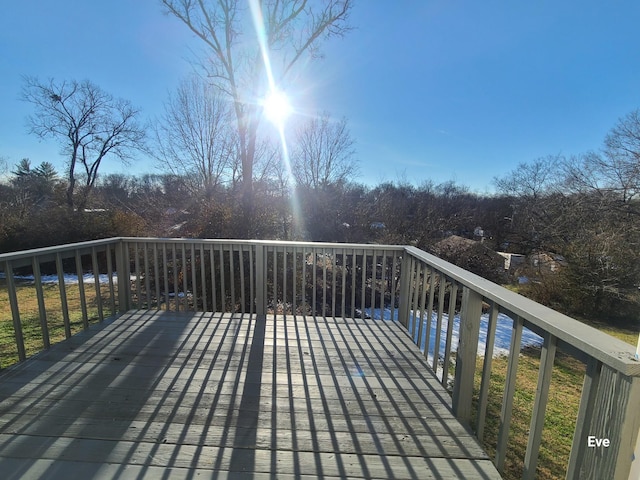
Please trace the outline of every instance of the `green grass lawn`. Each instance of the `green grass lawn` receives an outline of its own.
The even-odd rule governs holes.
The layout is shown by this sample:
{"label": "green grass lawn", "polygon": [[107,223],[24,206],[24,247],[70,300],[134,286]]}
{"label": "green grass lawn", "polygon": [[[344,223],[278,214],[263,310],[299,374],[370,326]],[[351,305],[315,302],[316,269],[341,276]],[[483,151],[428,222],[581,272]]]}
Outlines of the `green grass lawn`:
{"label": "green grass lawn", "polygon": [[[43,350],[43,339],[35,287],[31,285],[20,285],[16,289],[26,353],[28,357]],[[5,286],[0,284],[0,370],[18,362],[18,355],[10,307]],[[65,339],[65,330],[60,299],[59,286],[51,284],[43,286],[48,329],[51,345]],[[66,285],[67,300],[69,309],[70,328],[72,336],[83,329],[83,324],[79,285]],[[87,315],[89,324],[99,322],[98,306],[94,284],[88,284],[84,286],[87,306]],[[108,316],[111,312],[108,297],[109,292],[108,286],[102,285],[101,292],[104,315]]]}

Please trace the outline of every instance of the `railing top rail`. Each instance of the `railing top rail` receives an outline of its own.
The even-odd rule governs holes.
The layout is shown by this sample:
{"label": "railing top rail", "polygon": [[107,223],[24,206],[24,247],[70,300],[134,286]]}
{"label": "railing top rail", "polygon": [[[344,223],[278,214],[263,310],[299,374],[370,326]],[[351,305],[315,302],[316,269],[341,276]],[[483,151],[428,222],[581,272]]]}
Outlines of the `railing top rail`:
{"label": "railing top rail", "polygon": [[74,243],[19,251],[16,252],[0,253],[0,266],[6,261],[10,261],[14,262],[35,257],[40,257],[73,250],[96,247],[111,244],[115,244],[121,239],[117,237],[113,237],[105,239],[95,240]]}
{"label": "railing top rail", "polygon": [[585,324],[496,284],[479,276],[414,247],[406,246],[406,251],[411,255],[436,268],[455,281],[474,290],[487,299],[495,302],[502,307],[592,357],[628,376],[640,376],[640,362],[635,359],[635,347]]}
{"label": "railing top rail", "polygon": [[243,245],[255,245],[291,247],[307,247],[317,249],[321,248],[340,249],[367,249],[380,251],[381,250],[403,252],[405,247],[398,245],[368,244],[344,243],[318,242],[285,241],[279,240],[258,240],[220,239],[184,238],[177,238],[173,237],[169,238],[143,237],[119,237],[118,240],[129,242],[143,242],[190,243],[226,244]]}

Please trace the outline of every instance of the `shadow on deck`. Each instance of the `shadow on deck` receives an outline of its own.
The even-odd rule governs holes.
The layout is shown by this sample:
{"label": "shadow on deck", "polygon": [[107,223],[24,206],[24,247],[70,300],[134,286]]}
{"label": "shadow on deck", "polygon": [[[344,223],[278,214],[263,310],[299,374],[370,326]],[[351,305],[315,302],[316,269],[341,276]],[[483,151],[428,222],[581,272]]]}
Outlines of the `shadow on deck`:
{"label": "shadow on deck", "polygon": [[105,321],[0,374],[0,469],[4,478],[259,478],[465,478],[488,479],[501,478],[477,441],[452,415],[448,396],[405,331],[389,321],[295,316],[267,318],[238,314],[132,311],[114,320]]}

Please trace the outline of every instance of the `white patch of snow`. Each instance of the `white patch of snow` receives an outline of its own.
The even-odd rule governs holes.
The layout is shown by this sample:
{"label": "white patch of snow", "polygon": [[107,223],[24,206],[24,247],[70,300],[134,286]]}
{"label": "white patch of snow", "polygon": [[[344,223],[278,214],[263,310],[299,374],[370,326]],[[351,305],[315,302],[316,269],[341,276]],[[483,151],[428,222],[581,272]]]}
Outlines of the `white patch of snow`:
{"label": "white patch of snow", "polygon": [[[510,347],[513,327],[513,320],[505,314],[499,314],[497,319],[495,340],[494,344],[493,357],[508,355]],[[447,331],[449,322],[447,314],[443,314],[441,328],[440,342],[437,354],[438,358],[436,374],[439,379],[443,377],[443,365]],[[478,355],[484,357],[486,348],[489,314],[482,314],[480,321],[480,333],[477,351]],[[433,365],[433,361],[437,323],[437,313],[432,311],[429,341],[429,351],[427,358],[428,364]],[[539,346],[544,342],[542,338],[524,327],[520,349],[530,346]],[[375,319],[381,319],[391,321],[397,321],[398,308],[394,310],[393,319],[389,308],[385,308],[382,312],[378,309],[373,309],[373,316],[371,309],[365,309],[365,313]],[[451,344],[451,352],[457,351],[459,340],[460,319],[457,314],[453,320],[453,326]],[[423,335],[419,343],[421,351],[425,351],[427,319],[423,319]],[[409,332],[420,329],[414,329],[415,314],[419,315],[421,313],[411,311],[409,321]],[[414,342],[417,342],[418,331],[414,335]]]}
{"label": "white patch of snow", "polygon": [[[58,284],[58,274],[51,274],[49,275],[41,275],[41,280],[42,284]],[[74,284],[79,284],[78,276],[74,274],[69,274],[65,273],[63,276],[65,285]],[[33,275],[14,275],[14,280],[32,284],[36,281]],[[82,277],[84,284],[95,284],[95,278],[93,273],[84,273]],[[107,274],[98,274],[98,280],[100,284],[106,284],[109,282],[109,278]],[[117,272],[112,274],[113,283],[117,285]],[[0,279],[6,278],[4,271],[0,275]],[[131,275],[129,279],[135,280],[135,275]]]}
{"label": "white patch of snow", "polygon": [[[513,320],[505,314],[499,313],[497,321],[493,356],[508,355],[513,327]],[[482,314],[480,321],[480,340],[478,344],[478,355],[485,356],[489,314]],[[525,328],[522,336],[521,349],[528,346],[541,346],[543,338]],[[440,344],[438,351],[439,356],[443,356],[446,343],[446,335],[449,321],[447,314],[443,314],[442,320]],[[391,311],[388,307],[381,311],[374,308],[372,318],[397,321],[398,309],[393,310],[395,318],[391,319]],[[437,313],[432,311],[429,344],[429,351],[433,352],[435,345],[435,340],[437,325]],[[457,314],[453,320],[452,343],[452,351],[456,351],[459,339],[460,318]],[[427,317],[423,321],[423,337],[420,342],[420,348],[424,351],[426,340]],[[412,331],[415,314],[411,311],[409,321],[409,330]],[[366,314],[371,316],[371,309],[365,309]],[[413,341],[417,340],[417,334]]]}

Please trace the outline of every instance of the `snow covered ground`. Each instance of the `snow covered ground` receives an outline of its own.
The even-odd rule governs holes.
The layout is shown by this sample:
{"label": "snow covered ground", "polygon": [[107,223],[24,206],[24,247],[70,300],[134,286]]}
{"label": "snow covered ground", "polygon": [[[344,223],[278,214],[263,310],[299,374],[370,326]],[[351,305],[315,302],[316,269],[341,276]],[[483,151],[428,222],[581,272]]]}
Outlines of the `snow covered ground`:
{"label": "snow covered ground", "polygon": [[[42,275],[41,278],[43,284],[58,284],[58,277],[55,273],[51,275]],[[74,274],[68,274],[64,273],[64,280],[65,284],[75,284],[79,283],[78,276]],[[14,280],[29,283],[34,283],[34,275],[19,276],[21,275],[14,275]],[[92,284],[96,282],[93,273],[85,273],[83,276],[83,283],[88,284]],[[99,274],[99,283],[104,284],[108,283],[108,274]],[[113,275],[113,282],[117,284],[117,278],[115,272]],[[5,277],[4,271],[0,275],[0,279],[4,279]]]}
{"label": "snow covered ground", "polygon": [[[509,317],[503,314],[499,314],[496,329],[496,335],[494,347],[493,356],[499,356],[508,354],[511,340],[511,336],[513,325],[513,320]],[[480,329],[480,340],[478,346],[478,355],[484,356],[486,347],[486,339],[489,314],[483,314],[481,318]],[[525,328],[522,337],[521,348],[529,346],[542,346],[543,338]],[[444,352],[446,341],[446,333],[448,326],[448,315],[444,314],[442,319],[441,336],[439,348],[439,357],[444,356]],[[455,316],[453,320],[452,347],[453,352],[457,350],[459,335],[460,320],[459,316]],[[437,315],[434,311],[431,316],[431,329],[429,347],[430,352],[434,351],[437,322]],[[376,308],[373,312],[372,318],[392,320],[390,309],[386,308],[382,311]],[[426,340],[426,327],[428,319],[426,317],[423,321],[423,337],[420,343],[420,348],[424,351]],[[415,316],[413,311],[410,315],[410,328],[411,330]],[[394,320],[397,320],[397,309],[394,310]],[[367,309],[365,313],[371,316],[371,310]],[[432,360],[433,356],[431,352],[428,357]]]}

